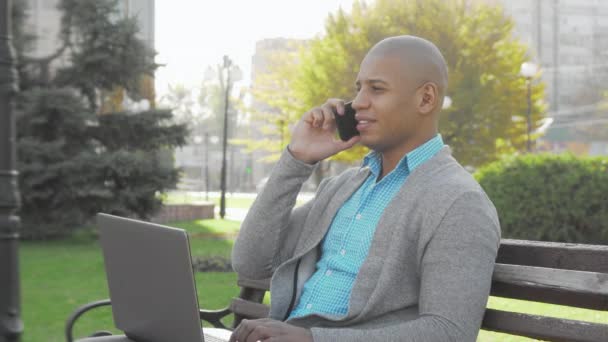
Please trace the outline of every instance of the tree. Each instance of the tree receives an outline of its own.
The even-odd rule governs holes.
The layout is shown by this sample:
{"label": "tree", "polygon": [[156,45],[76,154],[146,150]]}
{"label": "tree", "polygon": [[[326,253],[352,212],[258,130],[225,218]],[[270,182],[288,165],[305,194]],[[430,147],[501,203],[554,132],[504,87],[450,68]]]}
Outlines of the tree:
{"label": "tree", "polygon": [[[221,135],[223,124],[225,92],[221,84],[213,82],[210,80],[202,83],[200,87],[196,88],[189,88],[182,84],[170,86],[166,95],[161,98],[161,105],[171,109],[174,114],[174,122],[181,124],[186,124],[193,136],[199,135],[205,132]],[[229,138],[234,137],[238,123],[238,109],[242,104],[242,99],[231,96],[228,114],[229,118]]]}
{"label": "tree", "polygon": [[[103,111],[104,106],[117,92],[136,99],[141,97],[140,85],[143,74],[151,75],[157,66],[153,61],[154,53],[137,37],[138,29],[133,18],[120,18],[117,1],[63,0],[58,7],[63,11],[61,38],[62,46],[49,56],[38,58],[28,56],[28,43],[17,42],[17,55],[22,56],[20,72],[21,80],[21,93],[17,100],[17,124],[19,183],[22,196],[21,216],[23,224],[23,236],[27,238],[46,238],[66,235],[87,223],[99,211],[126,216],[149,217],[160,207],[161,202],[157,195],[175,186],[179,173],[167,158],[167,150],[183,144],[187,131],[185,126],[171,123],[172,113],[167,110],[148,110],[143,112]],[[71,62],[53,73],[49,72],[52,62],[61,56]],[[16,11],[17,18],[23,15],[22,8]],[[15,20],[14,25],[23,25],[23,20]]]}
{"label": "tree", "polygon": [[[324,103],[327,98],[337,97],[351,100],[355,95],[354,84],[361,60],[374,44],[388,36],[408,34],[423,37],[435,43],[445,56],[449,69],[450,84],[447,95],[452,99],[452,106],[442,113],[440,128],[444,141],[452,147],[457,158],[465,165],[477,166],[496,159],[502,154],[525,150],[526,132],[526,82],[519,74],[521,63],[528,59],[526,46],[513,36],[513,21],[505,15],[501,8],[464,0],[456,1],[430,0],[426,1],[404,0],[399,1],[379,0],[370,5],[356,0],[349,15],[341,10],[327,18],[324,35],[312,40],[297,53],[285,52],[276,55],[272,70],[256,84],[255,97],[276,111],[268,110],[256,114],[266,130],[277,132],[277,124],[281,119],[293,124],[306,110]],[[543,114],[544,84],[535,81],[532,91],[533,110],[532,117],[536,127]],[[332,159],[350,161],[360,159],[366,149],[361,148],[345,151]],[[259,148],[260,142],[246,141],[246,145],[251,149]],[[267,137],[277,143],[276,135]]]}

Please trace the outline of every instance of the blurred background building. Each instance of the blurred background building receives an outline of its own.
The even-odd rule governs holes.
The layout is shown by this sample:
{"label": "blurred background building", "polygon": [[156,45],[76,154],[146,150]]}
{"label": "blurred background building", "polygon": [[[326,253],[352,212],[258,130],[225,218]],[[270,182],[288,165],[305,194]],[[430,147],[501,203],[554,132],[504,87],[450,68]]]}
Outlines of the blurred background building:
{"label": "blurred background building", "polygon": [[547,84],[548,117],[553,118],[553,122],[539,141],[537,147],[541,150],[557,152],[571,151],[577,154],[600,155],[608,155],[608,106],[606,94],[608,90],[608,1],[602,0],[484,0],[489,3],[500,4],[516,23],[515,31],[522,41],[528,44],[531,50],[530,60],[539,65],[542,71],[542,78]]}
{"label": "blurred background building", "polygon": [[[57,7],[61,0],[21,0],[27,2],[27,26],[36,38],[36,43],[30,53],[32,57],[42,58],[56,54],[61,47],[59,36],[61,28],[61,17],[62,13]],[[117,4],[120,15],[135,17],[140,30],[139,36],[149,47],[154,48],[155,36],[155,0],[119,0]],[[147,76],[143,76],[141,82],[141,91],[148,104],[153,106],[155,101],[154,78]],[[52,75],[57,68],[65,63],[69,63],[68,59],[59,57],[49,67],[48,72]],[[124,92],[118,88],[112,98],[120,107],[124,100]],[[104,112],[117,109],[115,105],[110,109],[108,104],[104,104],[100,111]]]}
{"label": "blurred background building", "polygon": [[[19,0],[27,2],[28,18],[28,26],[37,38],[34,50],[32,52],[35,57],[43,57],[53,53],[59,48],[60,43],[58,36],[60,29],[60,22],[62,13],[57,8],[61,0]],[[154,44],[155,16],[154,9],[155,0],[119,0],[119,10],[122,15],[136,16],[140,30],[140,36],[150,47],[154,48]]]}

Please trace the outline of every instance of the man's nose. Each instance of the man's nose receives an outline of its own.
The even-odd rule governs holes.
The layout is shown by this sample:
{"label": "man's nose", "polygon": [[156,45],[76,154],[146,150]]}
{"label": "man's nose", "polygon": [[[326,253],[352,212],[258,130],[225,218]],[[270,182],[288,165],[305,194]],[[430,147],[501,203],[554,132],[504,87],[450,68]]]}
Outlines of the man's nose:
{"label": "man's nose", "polygon": [[368,98],[365,95],[363,91],[358,91],[356,96],[355,97],[352,102],[352,108],[356,111],[357,111],[368,108],[370,103]]}

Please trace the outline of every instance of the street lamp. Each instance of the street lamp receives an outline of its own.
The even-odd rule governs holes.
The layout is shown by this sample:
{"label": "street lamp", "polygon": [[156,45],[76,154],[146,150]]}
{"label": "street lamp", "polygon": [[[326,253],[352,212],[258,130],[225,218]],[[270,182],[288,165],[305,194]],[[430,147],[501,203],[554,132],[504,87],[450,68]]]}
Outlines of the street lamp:
{"label": "street lamp", "polygon": [[531,113],[531,81],[534,76],[538,73],[539,69],[538,65],[534,63],[530,62],[525,62],[521,64],[520,74],[526,79],[527,89],[527,142],[526,146],[527,152],[531,152],[532,148],[531,137],[532,124]]}
{"label": "street lamp", "polygon": [[17,90],[17,77],[15,56],[12,44],[11,19],[12,0],[0,1],[0,123],[0,342],[7,342],[18,341],[23,331],[23,324],[21,319],[20,300],[19,259],[18,247],[19,239],[19,218],[17,211],[19,204],[19,189],[17,185],[16,154],[16,138],[15,115],[13,107],[14,100]]}
{"label": "street lamp", "polygon": [[442,105],[442,109],[445,110],[450,108],[452,104],[452,100],[451,97],[446,95],[447,96],[444,96],[443,104]]}
{"label": "street lamp", "polygon": [[[239,81],[241,78],[241,73],[238,66],[233,66],[232,62],[226,54],[223,58],[223,65],[220,69],[220,81],[225,91],[224,96],[225,103],[224,108],[223,133],[222,150],[221,182],[220,187],[221,192],[220,205],[220,216],[223,220],[225,216],[225,203],[226,181],[226,156],[227,152],[228,130],[229,95],[233,82]],[[224,75],[225,73],[226,80],[224,84]]]}

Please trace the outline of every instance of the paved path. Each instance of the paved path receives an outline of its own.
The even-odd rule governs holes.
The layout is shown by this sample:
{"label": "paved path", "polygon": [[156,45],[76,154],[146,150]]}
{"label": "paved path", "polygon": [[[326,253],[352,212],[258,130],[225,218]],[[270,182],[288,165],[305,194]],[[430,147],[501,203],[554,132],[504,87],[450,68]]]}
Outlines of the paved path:
{"label": "paved path", "polygon": [[[231,220],[239,221],[243,221],[248,211],[248,209],[240,208],[226,208],[226,214],[225,218]],[[218,218],[220,217],[219,212],[219,208],[217,205],[215,208],[215,217]]]}

